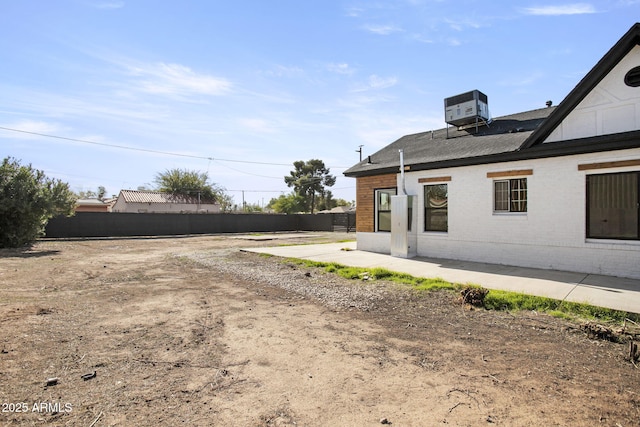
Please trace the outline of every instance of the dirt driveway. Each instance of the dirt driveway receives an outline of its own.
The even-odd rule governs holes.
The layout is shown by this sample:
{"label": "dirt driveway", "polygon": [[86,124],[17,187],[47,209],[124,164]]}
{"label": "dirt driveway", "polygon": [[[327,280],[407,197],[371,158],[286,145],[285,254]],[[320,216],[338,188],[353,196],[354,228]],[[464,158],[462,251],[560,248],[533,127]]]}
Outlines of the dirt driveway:
{"label": "dirt driveway", "polygon": [[316,269],[302,268],[282,260],[239,251],[240,247],[344,240],[343,234],[320,233],[311,235],[281,236],[276,240],[260,240],[265,236],[215,236],[39,242],[31,251],[0,250],[0,421],[2,425],[118,426],[165,425],[214,426],[438,426],[640,426],[640,370],[626,359],[627,345],[589,339],[575,324],[530,312],[515,315],[463,308],[455,303],[456,296],[445,292],[418,294],[388,283],[348,281]]}

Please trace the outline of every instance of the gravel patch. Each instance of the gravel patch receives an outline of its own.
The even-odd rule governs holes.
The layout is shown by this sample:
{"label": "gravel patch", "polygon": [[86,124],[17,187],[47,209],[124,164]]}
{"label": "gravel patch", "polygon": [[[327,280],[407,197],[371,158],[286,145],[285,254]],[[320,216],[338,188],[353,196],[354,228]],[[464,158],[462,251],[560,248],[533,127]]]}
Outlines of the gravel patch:
{"label": "gravel patch", "polygon": [[181,255],[198,264],[218,271],[229,276],[248,281],[279,288],[307,298],[312,298],[331,308],[347,309],[352,308],[364,311],[372,310],[381,301],[387,299],[395,293],[391,285],[381,281],[371,282],[345,279],[335,274],[325,272],[318,268],[309,268],[291,263],[282,258],[261,256],[257,254],[234,250],[218,250]]}

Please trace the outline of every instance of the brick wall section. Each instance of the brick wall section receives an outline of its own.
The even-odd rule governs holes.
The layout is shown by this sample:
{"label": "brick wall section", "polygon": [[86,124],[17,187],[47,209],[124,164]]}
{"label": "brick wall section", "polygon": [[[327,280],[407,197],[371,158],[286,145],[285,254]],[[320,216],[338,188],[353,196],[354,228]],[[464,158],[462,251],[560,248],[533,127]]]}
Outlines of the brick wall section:
{"label": "brick wall section", "polygon": [[356,216],[356,231],[361,232],[374,232],[375,220],[375,190],[385,188],[393,188],[397,187],[397,174],[387,174],[385,175],[380,175],[361,177],[357,177],[356,188],[356,201],[357,205]]}

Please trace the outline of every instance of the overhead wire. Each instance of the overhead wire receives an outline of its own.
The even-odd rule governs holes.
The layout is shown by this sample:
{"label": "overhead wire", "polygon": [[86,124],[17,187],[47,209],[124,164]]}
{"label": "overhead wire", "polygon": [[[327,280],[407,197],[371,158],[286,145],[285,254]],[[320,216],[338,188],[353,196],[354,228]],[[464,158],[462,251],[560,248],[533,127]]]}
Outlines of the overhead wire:
{"label": "overhead wire", "polygon": [[[49,138],[113,148],[141,152],[180,157],[208,160],[207,171],[212,161],[217,163],[218,165],[243,174],[264,178],[281,180],[282,177],[267,176],[243,171],[221,163],[219,162],[230,162],[252,164],[274,166],[286,166],[290,168],[291,164],[231,159],[216,158],[209,156],[204,156],[171,152],[166,151],[143,148],[126,146],[117,144],[105,143],[83,139],[67,137],[36,132],[19,129],[0,126],[2,130],[27,134]],[[263,191],[259,190],[225,190],[229,191],[272,192],[276,193],[284,191],[268,190]],[[347,167],[332,166],[332,168],[339,169],[346,169]],[[353,188],[351,187],[342,187],[345,188]]]}
{"label": "overhead wire", "polygon": [[[165,155],[172,156],[218,161],[241,163],[275,166],[292,166],[288,163],[262,162],[256,161],[218,158],[210,156],[205,156],[179,153],[143,148],[124,146],[126,145],[113,144],[87,140],[83,139],[66,137],[12,128],[0,126],[0,129],[15,132],[63,140],[107,147],[142,152]],[[345,169],[348,167],[336,166],[331,166],[336,169]]]}

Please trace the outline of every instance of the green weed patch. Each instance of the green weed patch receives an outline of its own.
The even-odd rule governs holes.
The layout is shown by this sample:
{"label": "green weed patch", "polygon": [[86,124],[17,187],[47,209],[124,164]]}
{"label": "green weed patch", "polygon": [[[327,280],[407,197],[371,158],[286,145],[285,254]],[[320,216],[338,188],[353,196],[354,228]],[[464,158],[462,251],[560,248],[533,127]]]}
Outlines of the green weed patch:
{"label": "green weed patch", "polygon": [[347,279],[374,280],[385,280],[409,286],[420,291],[439,290],[437,289],[454,290],[461,289],[463,285],[448,282],[440,278],[429,278],[415,277],[409,274],[396,272],[383,268],[372,268],[352,267],[346,266],[333,262],[329,263],[289,258],[286,262],[313,268],[319,268],[328,273],[333,273]]}
{"label": "green weed patch", "polygon": [[495,290],[491,290],[483,301],[486,309],[516,311],[523,310],[545,312],[553,316],[570,320],[577,320],[581,319],[592,320],[597,320],[605,322],[622,323],[625,319],[630,319],[635,321],[639,320],[640,316],[622,311],[595,306],[585,303],[572,302],[543,297],[529,295],[513,292]]}
{"label": "green weed patch", "polygon": [[[640,322],[640,315],[595,306],[585,303],[577,303],[507,291],[497,290],[489,290],[483,298],[483,307],[488,310],[505,311],[533,311],[546,313],[552,316],[569,320],[595,320],[611,323],[623,323],[625,319],[630,319],[636,322]],[[452,283],[440,278],[428,278],[416,277],[409,274],[396,272],[381,268],[371,268],[351,267],[332,262],[330,263],[290,258],[285,262],[312,268],[318,268],[351,280],[384,280],[408,286],[417,291],[432,291],[436,290],[459,291],[480,286],[469,284]]]}

